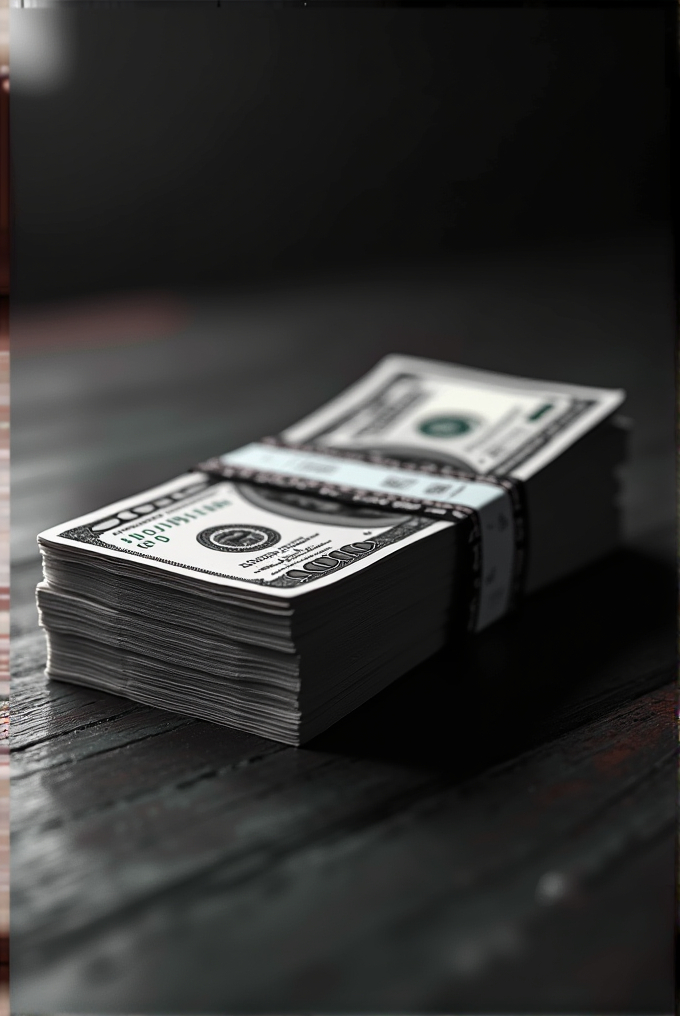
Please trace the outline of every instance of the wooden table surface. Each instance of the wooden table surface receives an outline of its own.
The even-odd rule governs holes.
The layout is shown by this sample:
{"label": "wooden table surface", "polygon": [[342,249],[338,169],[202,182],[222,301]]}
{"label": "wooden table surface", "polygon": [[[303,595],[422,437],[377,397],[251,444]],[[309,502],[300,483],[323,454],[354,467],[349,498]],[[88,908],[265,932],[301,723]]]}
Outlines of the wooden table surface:
{"label": "wooden table surface", "polygon": [[[148,294],[85,303],[17,321],[13,332],[12,813],[12,988],[15,1013],[671,1013],[675,814],[674,689],[675,661],[673,312],[669,237],[659,233],[568,249],[473,260],[416,273],[219,296]],[[41,574],[34,535],[42,528],[155,484],[207,456],[279,429],[336,393],[389,351],[411,352],[520,374],[627,388],[636,434],[626,480],[626,545],[617,555],[527,601],[519,614],[415,670],[301,750],[43,678],[45,643],[37,622],[32,591]]]}

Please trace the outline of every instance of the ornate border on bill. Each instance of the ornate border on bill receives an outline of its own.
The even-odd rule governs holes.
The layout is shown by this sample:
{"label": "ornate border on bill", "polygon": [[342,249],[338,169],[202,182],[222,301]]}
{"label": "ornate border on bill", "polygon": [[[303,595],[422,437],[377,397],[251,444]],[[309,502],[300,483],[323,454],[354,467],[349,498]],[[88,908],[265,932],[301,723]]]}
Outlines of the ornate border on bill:
{"label": "ornate border on bill", "polygon": [[303,443],[290,443],[278,437],[271,437],[201,463],[197,468],[216,477],[267,487],[290,489],[325,499],[455,523],[468,521],[472,554],[472,570],[470,595],[470,627],[480,631],[508,612],[515,604],[522,590],[526,543],[523,504],[518,482],[504,477],[478,475],[434,463],[404,461],[377,454],[316,447]]}

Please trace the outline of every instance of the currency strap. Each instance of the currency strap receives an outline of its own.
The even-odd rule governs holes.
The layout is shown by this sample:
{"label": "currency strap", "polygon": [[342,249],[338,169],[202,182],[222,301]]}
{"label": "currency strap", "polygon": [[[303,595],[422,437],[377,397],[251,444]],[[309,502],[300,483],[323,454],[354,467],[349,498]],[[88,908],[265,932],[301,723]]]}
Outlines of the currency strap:
{"label": "currency strap", "polygon": [[277,437],[269,437],[201,463],[195,468],[216,477],[267,487],[281,488],[307,493],[317,497],[404,514],[417,514],[438,521],[468,525],[472,567],[469,624],[470,630],[479,631],[503,616],[515,605],[522,591],[526,556],[526,534],[524,500],[519,482],[506,477],[468,473],[446,465],[420,461],[404,461],[374,453],[366,453],[287,442]]}

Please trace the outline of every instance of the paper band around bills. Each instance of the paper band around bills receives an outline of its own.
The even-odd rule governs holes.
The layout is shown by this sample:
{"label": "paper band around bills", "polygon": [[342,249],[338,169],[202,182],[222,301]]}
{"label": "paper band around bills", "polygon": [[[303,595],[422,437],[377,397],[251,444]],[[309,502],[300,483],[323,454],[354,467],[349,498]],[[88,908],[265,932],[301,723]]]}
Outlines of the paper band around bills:
{"label": "paper band around bills", "polygon": [[403,461],[373,453],[364,453],[286,442],[279,438],[267,438],[200,463],[196,468],[215,476],[265,486],[300,490],[321,498],[374,507],[405,514],[417,514],[454,524],[468,521],[472,564],[469,622],[470,630],[480,631],[506,614],[515,604],[522,591],[526,540],[522,494],[518,481],[491,475],[476,475],[436,463]]}

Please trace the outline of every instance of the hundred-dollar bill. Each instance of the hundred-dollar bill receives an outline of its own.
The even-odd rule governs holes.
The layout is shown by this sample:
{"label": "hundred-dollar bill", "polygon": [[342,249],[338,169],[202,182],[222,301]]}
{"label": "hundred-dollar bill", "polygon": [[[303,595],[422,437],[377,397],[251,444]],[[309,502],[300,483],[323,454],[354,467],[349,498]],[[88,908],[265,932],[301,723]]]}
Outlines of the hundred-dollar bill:
{"label": "hundred-dollar bill", "polygon": [[625,399],[624,391],[549,382],[512,376],[405,355],[386,356],[373,370],[332,400],[283,432],[284,439],[340,449],[374,450],[397,457],[403,456],[447,464],[472,473],[509,475],[525,482],[614,412]]}
{"label": "hundred-dollar bill", "polygon": [[270,596],[294,597],[311,585],[327,584],[364,568],[394,551],[447,527],[445,522],[323,501],[316,498],[261,491],[246,484],[234,483],[199,473],[191,473],[41,533],[38,542],[53,551],[46,563],[46,578],[50,580],[50,563],[61,547],[84,558],[94,553],[115,569],[119,563],[143,563],[181,582],[183,578],[204,579],[211,584],[253,596],[266,589]]}

